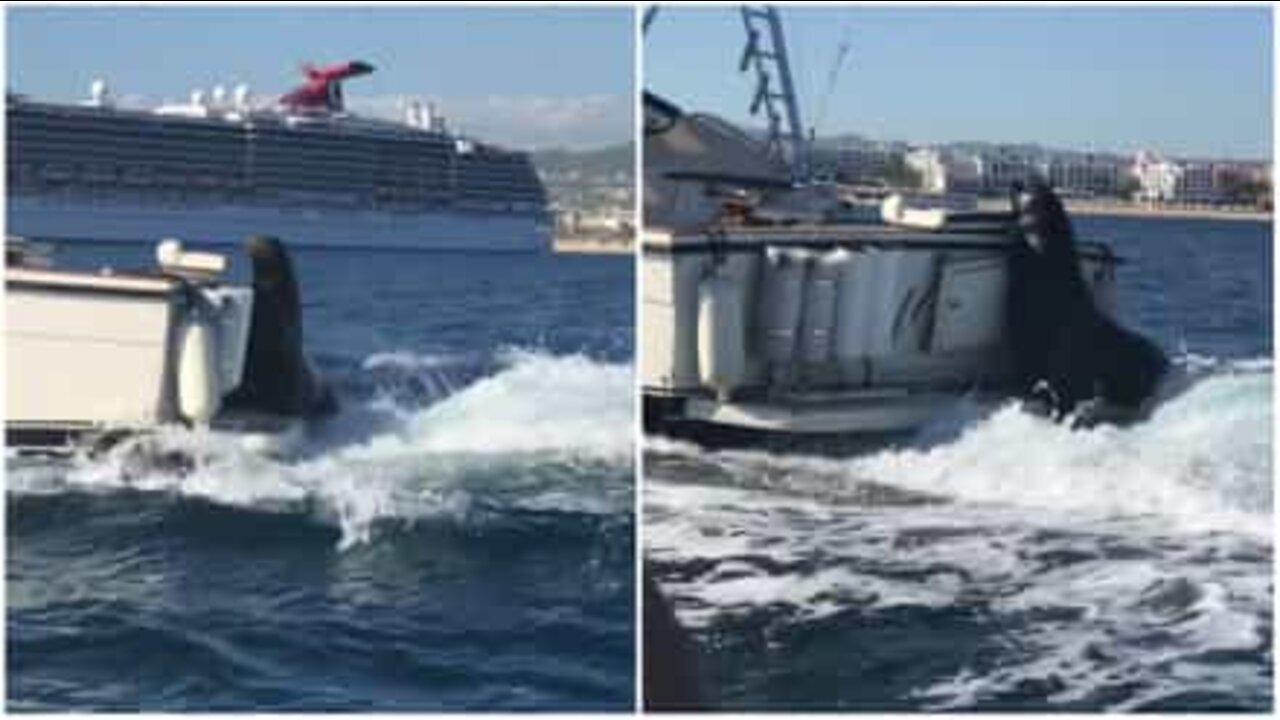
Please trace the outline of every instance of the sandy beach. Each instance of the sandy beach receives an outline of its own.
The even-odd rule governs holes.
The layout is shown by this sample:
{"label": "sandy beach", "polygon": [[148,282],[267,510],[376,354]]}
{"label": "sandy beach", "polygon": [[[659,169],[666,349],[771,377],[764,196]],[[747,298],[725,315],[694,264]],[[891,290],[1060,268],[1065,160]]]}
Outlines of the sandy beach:
{"label": "sandy beach", "polygon": [[[1149,205],[1111,200],[1081,199],[1066,198],[1065,203],[1069,212],[1079,215],[1186,218],[1260,222],[1271,222],[1273,213],[1241,208],[1225,208],[1209,206],[1177,206]],[[999,211],[1008,209],[1008,201],[1000,198],[981,198],[979,202],[979,209],[985,211]]]}
{"label": "sandy beach", "polygon": [[564,236],[555,238],[553,245],[555,253],[590,254],[630,254],[633,250],[633,245],[630,239],[609,238],[582,236]]}

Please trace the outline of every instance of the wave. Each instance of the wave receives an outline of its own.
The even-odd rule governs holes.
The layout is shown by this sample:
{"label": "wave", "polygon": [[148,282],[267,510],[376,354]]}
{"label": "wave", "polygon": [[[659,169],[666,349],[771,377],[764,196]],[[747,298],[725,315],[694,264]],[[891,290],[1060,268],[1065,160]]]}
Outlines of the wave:
{"label": "wave", "polygon": [[[1273,502],[1271,457],[1272,385],[1269,362],[1205,362],[1198,364],[1189,384],[1140,424],[1077,430],[1025,413],[1012,403],[986,408],[967,402],[914,443],[854,458],[836,459],[736,451],[707,453],[686,444],[658,440],[646,466],[646,554],[686,626],[714,636],[759,623],[770,637],[788,637],[792,626],[810,626],[800,637],[876,637],[877,628],[923,622],[941,637],[964,632],[976,648],[913,689],[913,701],[932,709],[968,709],[1026,702],[1029,688],[1055,708],[1150,709],[1178,706],[1181,698],[1269,697],[1270,688]],[[784,663],[806,663],[804,646],[771,649]],[[906,646],[895,662],[919,663]]]}
{"label": "wave", "polygon": [[[374,373],[393,367],[402,375],[416,372],[420,384],[442,391],[436,401],[404,403],[383,392],[345,409],[320,426],[297,457],[278,461],[248,452],[233,435],[168,427],[139,440],[122,444],[102,458],[74,460],[69,467],[10,466],[9,490],[19,495],[126,489],[167,492],[250,509],[283,512],[304,511],[341,529],[343,547],[368,540],[380,524],[438,517],[466,520],[508,511],[535,511],[613,514],[631,511],[633,396],[631,367],[574,356],[554,356],[532,351],[510,350],[495,358],[498,370],[448,394],[448,376],[440,372],[451,361],[403,353],[372,355],[363,362],[361,372]],[[165,467],[165,456],[191,457],[194,467],[180,471]]]}
{"label": "wave", "polygon": [[663,453],[697,458],[717,466],[733,478],[760,477],[772,489],[839,499],[865,497],[868,484],[964,502],[1032,508],[1043,512],[1102,516],[1158,516],[1191,531],[1219,529],[1272,536],[1272,380],[1269,362],[1204,363],[1187,388],[1157,408],[1148,420],[1128,427],[1102,426],[1078,430],[1023,411],[1016,402],[988,408],[966,403],[956,413],[921,431],[921,441],[847,460],[738,451],[705,455],[688,445],[660,440],[649,446]]}

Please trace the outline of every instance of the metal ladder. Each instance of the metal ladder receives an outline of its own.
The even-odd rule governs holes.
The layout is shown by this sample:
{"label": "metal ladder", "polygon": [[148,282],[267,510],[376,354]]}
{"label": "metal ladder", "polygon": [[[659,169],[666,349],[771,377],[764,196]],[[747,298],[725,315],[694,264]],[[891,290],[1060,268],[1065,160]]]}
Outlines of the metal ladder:
{"label": "metal ladder", "polygon": [[747,39],[739,65],[740,72],[754,70],[756,77],[756,90],[750,108],[751,115],[756,115],[763,109],[769,125],[768,147],[770,152],[784,161],[791,168],[793,181],[804,181],[810,178],[810,158],[793,81],[780,17],[776,8],[770,5],[757,6],[743,5],[740,10]]}

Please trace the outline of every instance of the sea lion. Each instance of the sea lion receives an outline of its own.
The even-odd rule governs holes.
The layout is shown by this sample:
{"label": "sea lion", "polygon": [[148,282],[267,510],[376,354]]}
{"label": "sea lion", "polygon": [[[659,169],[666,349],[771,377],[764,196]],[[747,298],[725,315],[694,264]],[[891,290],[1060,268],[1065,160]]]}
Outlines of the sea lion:
{"label": "sea lion", "polygon": [[241,382],[225,401],[225,407],[293,417],[307,417],[332,413],[337,407],[330,389],[322,384],[303,354],[302,324],[300,294],[291,261],[281,242],[275,237],[255,236],[246,240],[245,249],[253,268],[253,300],[251,326]]}
{"label": "sea lion", "polygon": [[1018,392],[1044,408],[1056,419],[1071,417],[1074,426],[1090,426],[1100,422],[1117,422],[1143,418],[1170,364],[1164,353],[1150,340],[1119,325],[1098,309],[1081,272],[1074,230],[1060,199],[1045,183],[1034,183],[1020,199],[1017,220],[1023,242],[1011,258],[1011,279],[1007,314]]}

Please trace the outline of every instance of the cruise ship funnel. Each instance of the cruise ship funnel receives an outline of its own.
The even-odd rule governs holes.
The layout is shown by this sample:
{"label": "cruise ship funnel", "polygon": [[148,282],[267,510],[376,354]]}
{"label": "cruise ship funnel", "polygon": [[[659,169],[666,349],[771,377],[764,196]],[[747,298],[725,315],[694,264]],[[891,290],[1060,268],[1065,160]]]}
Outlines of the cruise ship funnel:
{"label": "cruise ship funnel", "polygon": [[318,67],[310,64],[303,65],[303,71],[307,78],[306,82],[281,97],[281,103],[289,107],[340,111],[344,109],[344,103],[341,82],[346,79],[371,74],[375,69],[373,65],[360,59]]}

